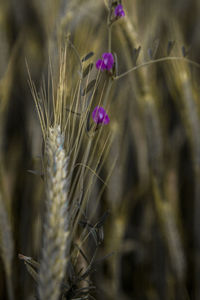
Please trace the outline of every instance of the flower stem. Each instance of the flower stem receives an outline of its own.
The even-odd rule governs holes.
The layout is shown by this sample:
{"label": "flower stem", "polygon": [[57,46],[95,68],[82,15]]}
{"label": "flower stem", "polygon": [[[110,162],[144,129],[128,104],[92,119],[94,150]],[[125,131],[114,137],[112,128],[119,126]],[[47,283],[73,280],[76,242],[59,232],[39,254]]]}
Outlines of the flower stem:
{"label": "flower stem", "polygon": [[112,28],[111,29],[112,25],[112,20],[111,22],[112,14],[112,1],[110,0],[109,3],[109,9],[107,21],[108,31],[108,52],[111,53],[112,45],[112,38],[111,34]]}
{"label": "flower stem", "polygon": [[112,47],[112,25],[108,25],[108,52],[111,53]]}
{"label": "flower stem", "polygon": [[180,61],[184,61],[198,68],[200,68],[200,64],[192,60],[188,59],[184,57],[164,57],[162,58],[161,58],[145,62],[139,65],[132,68],[118,76],[114,77],[114,80],[116,80],[120,79],[124,77],[133,71],[137,70],[145,66],[147,66],[156,63],[167,61],[173,61],[171,60]]}
{"label": "flower stem", "polygon": [[113,83],[113,79],[110,77],[109,76],[108,83],[106,90],[105,95],[103,102],[104,106],[108,105],[107,104],[109,94]]}

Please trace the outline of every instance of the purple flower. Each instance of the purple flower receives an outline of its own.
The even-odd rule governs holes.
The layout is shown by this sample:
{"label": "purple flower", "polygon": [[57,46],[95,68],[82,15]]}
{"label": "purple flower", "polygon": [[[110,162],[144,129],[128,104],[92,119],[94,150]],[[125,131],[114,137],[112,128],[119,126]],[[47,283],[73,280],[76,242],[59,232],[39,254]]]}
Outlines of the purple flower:
{"label": "purple flower", "polygon": [[102,59],[97,60],[96,64],[96,68],[102,70],[108,70],[112,69],[114,62],[114,58],[112,54],[113,53],[105,53],[102,55]]}
{"label": "purple flower", "polygon": [[106,67],[104,68],[108,70],[112,69],[114,62],[114,58],[112,54],[113,53],[105,53],[102,55],[104,66]]}
{"label": "purple flower", "polygon": [[123,6],[120,4],[118,4],[115,9],[115,16],[118,17],[124,17],[125,15],[125,11],[124,13]]}
{"label": "purple flower", "polygon": [[99,69],[104,70],[105,68],[103,60],[99,59],[100,60],[97,60],[96,64],[96,68]]}
{"label": "purple flower", "polygon": [[111,121],[110,120],[104,108],[102,107],[97,106],[92,113],[92,117],[95,123],[98,124],[107,124]]}

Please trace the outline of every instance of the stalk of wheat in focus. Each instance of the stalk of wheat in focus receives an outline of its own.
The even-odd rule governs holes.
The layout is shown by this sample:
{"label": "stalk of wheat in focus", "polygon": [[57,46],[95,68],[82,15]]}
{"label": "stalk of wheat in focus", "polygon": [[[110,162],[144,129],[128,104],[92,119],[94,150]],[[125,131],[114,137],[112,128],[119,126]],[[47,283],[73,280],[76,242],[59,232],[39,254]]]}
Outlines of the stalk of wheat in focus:
{"label": "stalk of wheat in focus", "polygon": [[[109,139],[107,138],[103,141],[102,146],[97,150],[98,144],[100,144],[104,133],[103,128],[96,129],[92,124],[88,130],[86,126],[94,98],[96,86],[90,93],[90,105],[86,104],[90,85],[88,82],[90,74],[86,77],[86,71],[82,70],[82,74],[75,87],[73,97],[69,98],[68,90],[66,85],[68,81],[67,77],[69,72],[68,63],[69,58],[68,53],[70,44],[67,44],[59,50],[59,57],[58,68],[54,71],[50,62],[51,77],[52,81],[52,98],[46,98],[45,86],[43,86],[42,95],[42,100],[39,96],[31,79],[30,84],[40,122],[44,140],[44,155],[43,160],[44,178],[44,182],[46,193],[46,211],[45,215],[41,258],[37,282],[38,282],[38,294],[40,299],[58,299],[63,293],[69,293],[70,287],[63,286],[63,282],[71,281],[70,276],[67,272],[70,264],[76,270],[83,254],[83,245],[87,242],[88,231],[87,226],[83,229],[81,234],[77,235],[80,220],[85,213],[85,208],[90,198],[94,202],[90,195],[91,195],[94,177],[98,176],[95,170],[100,166],[101,157],[103,153],[100,149],[109,149]],[[97,247],[93,254],[90,263],[87,259],[85,274],[82,270],[75,280],[77,288],[77,292],[72,292],[75,294],[85,293],[87,295],[92,287],[86,282],[96,256],[98,246],[102,241],[98,232],[95,238],[95,244],[97,238]],[[85,93],[81,91],[84,85],[83,80],[86,81]],[[77,163],[78,158],[81,157],[81,163]],[[83,291],[80,290],[83,285],[84,287]],[[90,217],[96,212],[94,210]],[[20,257],[24,260],[24,255]],[[97,201],[94,208],[98,203]]]}
{"label": "stalk of wheat in focus", "polygon": [[46,217],[44,227],[43,249],[42,251],[41,264],[39,274],[39,279],[38,292],[40,299],[58,299],[59,295],[60,287],[62,281],[65,273],[67,261],[67,257],[69,253],[70,246],[69,233],[68,198],[69,186],[69,177],[67,168],[68,162],[64,148],[64,140],[63,135],[59,126],[48,129],[49,131],[47,137],[45,154],[46,162],[46,172],[45,179],[47,195],[46,206]]}

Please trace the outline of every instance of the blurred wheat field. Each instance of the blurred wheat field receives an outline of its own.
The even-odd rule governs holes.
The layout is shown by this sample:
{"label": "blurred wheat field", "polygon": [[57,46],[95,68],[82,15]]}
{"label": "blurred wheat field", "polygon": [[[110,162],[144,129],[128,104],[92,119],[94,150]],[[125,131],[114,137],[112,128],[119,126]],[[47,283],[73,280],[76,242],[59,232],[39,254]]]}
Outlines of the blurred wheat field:
{"label": "blurred wheat field", "polygon": [[[200,300],[200,90],[199,86],[200,70],[199,52],[200,48],[200,0],[194,0],[125,0],[121,1],[99,0],[54,0],[6,1],[0,0],[0,226],[0,300],[34,299],[45,300],[67,299],[144,300]],[[112,73],[98,71],[95,67],[96,61],[106,52],[112,52],[115,62]],[[110,46],[108,25],[109,7],[112,1],[115,6],[123,4],[125,17],[120,18],[112,25]],[[110,120],[109,124],[95,124],[92,112],[96,106],[104,106]],[[124,76],[120,75],[135,67],[133,71]]]}

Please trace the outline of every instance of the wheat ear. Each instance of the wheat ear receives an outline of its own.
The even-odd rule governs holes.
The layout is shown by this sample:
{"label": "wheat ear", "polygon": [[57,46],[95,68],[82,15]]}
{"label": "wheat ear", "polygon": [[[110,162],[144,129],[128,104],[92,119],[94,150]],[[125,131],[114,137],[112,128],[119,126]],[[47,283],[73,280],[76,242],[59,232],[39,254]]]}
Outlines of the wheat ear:
{"label": "wheat ear", "polygon": [[67,213],[68,213],[68,198],[69,178],[67,169],[68,163],[68,158],[66,155],[64,148],[64,137],[61,132],[60,126],[55,126],[49,129],[48,136],[46,142],[46,149],[45,153],[46,157],[46,173],[45,177],[47,201],[46,202],[46,217],[44,227],[44,234],[42,254],[41,261],[41,265],[39,273],[39,280],[38,291],[40,300],[58,300],[60,293],[60,285],[63,279],[67,262],[67,249],[69,249],[69,230],[68,226],[69,220]]}

